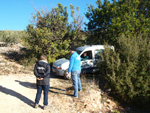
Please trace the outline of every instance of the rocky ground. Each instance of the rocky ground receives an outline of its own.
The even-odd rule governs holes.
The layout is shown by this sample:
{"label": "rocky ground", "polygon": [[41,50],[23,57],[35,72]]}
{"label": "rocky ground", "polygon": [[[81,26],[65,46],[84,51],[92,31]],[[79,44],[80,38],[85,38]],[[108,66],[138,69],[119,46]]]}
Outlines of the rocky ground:
{"label": "rocky ground", "polygon": [[52,75],[50,81],[49,100],[50,109],[46,110],[42,110],[43,104],[43,96],[42,96],[40,101],[40,105],[38,109],[33,108],[35,96],[36,94],[35,76],[34,76],[32,71],[22,65],[19,64],[15,61],[9,58],[6,54],[13,52],[20,51],[20,49],[23,46],[19,44],[11,47],[0,47],[0,113],[92,113],[98,113],[115,112],[115,109],[118,109],[117,104],[110,99],[106,96],[104,94],[94,83],[93,81],[82,78],[82,84],[83,90],[79,94],[79,98],[75,100],[72,96],[73,92],[72,84],[71,80],[64,80],[63,77],[59,77]]}

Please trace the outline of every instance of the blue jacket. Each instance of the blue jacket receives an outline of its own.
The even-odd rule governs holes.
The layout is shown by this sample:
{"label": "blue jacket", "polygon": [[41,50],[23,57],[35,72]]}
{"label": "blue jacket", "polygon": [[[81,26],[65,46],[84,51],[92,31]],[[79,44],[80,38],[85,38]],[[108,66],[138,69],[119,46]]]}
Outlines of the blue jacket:
{"label": "blue jacket", "polygon": [[68,72],[69,73],[74,71],[81,70],[81,59],[79,55],[78,56],[77,52],[74,52],[71,56],[69,61],[70,61]]}

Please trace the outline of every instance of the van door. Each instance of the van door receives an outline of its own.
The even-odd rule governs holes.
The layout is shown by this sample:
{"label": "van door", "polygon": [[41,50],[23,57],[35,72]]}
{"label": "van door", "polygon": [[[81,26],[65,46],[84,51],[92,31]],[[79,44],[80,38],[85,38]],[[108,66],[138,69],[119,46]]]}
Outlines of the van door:
{"label": "van door", "polygon": [[94,51],[94,56],[93,67],[94,67],[96,68],[92,71],[96,72],[98,70],[97,63],[97,62],[101,62],[102,60],[101,55],[105,54],[104,53],[104,49],[97,49],[95,50]]}
{"label": "van door", "polygon": [[81,56],[81,65],[82,73],[90,73],[94,70],[93,69],[94,64],[93,66],[94,59],[93,61],[92,51],[91,50],[83,52],[80,56]]}
{"label": "van door", "polygon": [[94,59],[98,60],[102,60],[101,56],[99,55],[102,54],[103,56],[104,52],[104,49],[96,49],[94,52]]}

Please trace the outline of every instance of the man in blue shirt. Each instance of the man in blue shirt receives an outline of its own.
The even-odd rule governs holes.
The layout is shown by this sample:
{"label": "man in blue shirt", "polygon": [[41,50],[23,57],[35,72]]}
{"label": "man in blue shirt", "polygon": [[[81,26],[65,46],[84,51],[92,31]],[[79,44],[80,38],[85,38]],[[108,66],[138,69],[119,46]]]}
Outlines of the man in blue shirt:
{"label": "man in blue shirt", "polygon": [[81,91],[82,88],[81,85],[80,75],[81,71],[81,59],[79,55],[77,54],[76,49],[75,47],[71,47],[70,52],[72,54],[69,61],[70,61],[68,72],[69,76],[71,73],[72,81],[73,81],[74,95],[75,98],[78,98],[78,91]]}

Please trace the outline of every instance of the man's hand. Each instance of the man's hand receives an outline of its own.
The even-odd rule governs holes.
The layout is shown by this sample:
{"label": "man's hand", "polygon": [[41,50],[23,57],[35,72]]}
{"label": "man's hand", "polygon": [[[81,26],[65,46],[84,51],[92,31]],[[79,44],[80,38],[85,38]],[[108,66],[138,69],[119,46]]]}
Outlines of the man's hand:
{"label": "man's hand", "polygon": [[37,80],[43,80],[43,78],[37,78]]}
{"label": "man's hand", "polygon": [[72,73],[68,73],[69,77],[71,74]]}

